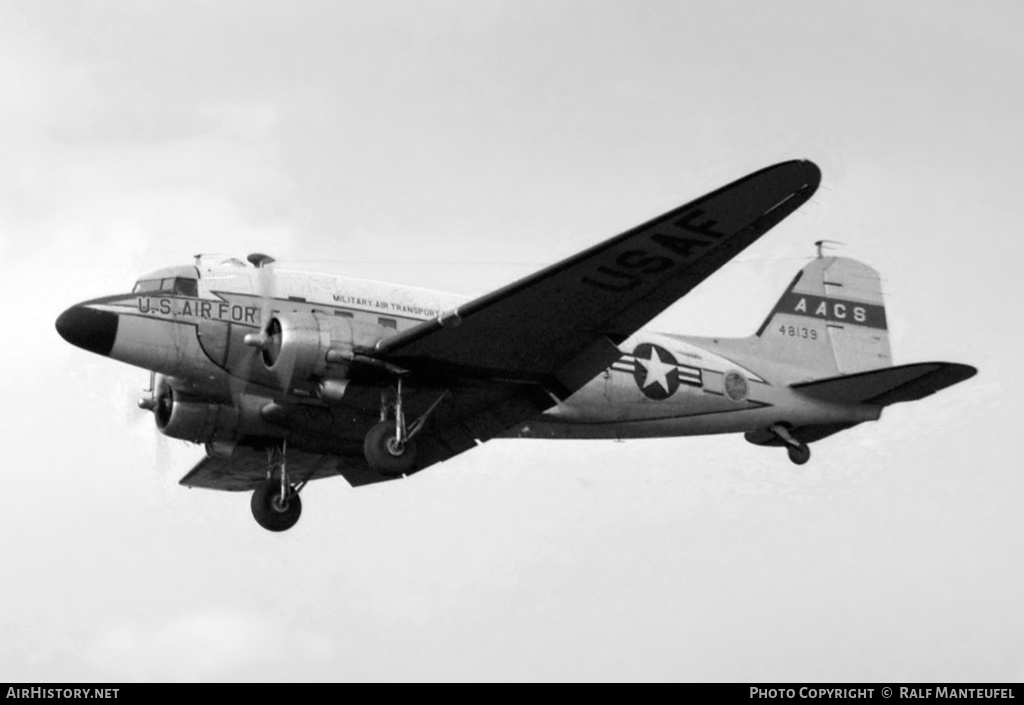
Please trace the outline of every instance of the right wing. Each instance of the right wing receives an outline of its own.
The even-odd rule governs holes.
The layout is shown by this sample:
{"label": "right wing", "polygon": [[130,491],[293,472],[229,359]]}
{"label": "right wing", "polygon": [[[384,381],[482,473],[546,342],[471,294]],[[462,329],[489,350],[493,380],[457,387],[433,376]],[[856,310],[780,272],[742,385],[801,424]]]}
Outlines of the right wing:
{"label": "right wing", "polygon": [[[238,446],[230,457],[207,456],[202,459],[178,483],[189,488],[195,487],[227,491],[251,491],[267,478],[267,452]],[[341,475],[354,487],[393,479],[372,471],[363,458],[323,455],[289,449],[287,456],[287,466],[289,475],[295,482],[299,482]]]}

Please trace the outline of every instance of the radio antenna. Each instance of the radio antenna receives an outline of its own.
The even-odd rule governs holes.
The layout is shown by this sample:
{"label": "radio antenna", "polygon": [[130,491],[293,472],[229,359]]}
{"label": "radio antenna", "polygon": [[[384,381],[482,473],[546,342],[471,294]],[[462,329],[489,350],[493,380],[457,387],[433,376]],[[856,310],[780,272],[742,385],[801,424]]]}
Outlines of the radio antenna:
{"label": "radio antenna", "polygon": [[829,247],[829,245],[844,245],[844,243],[838,241],[822,239],[814,243],[817,249],[817,258],[821,258],[824,256],[823,251]]}

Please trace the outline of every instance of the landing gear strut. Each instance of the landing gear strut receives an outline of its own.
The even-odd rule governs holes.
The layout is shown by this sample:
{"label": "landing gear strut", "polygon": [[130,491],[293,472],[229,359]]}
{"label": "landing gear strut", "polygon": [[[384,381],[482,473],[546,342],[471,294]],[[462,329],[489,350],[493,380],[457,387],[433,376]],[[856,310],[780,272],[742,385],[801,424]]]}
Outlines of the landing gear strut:
{"label": "landing gear strut", "polygon": [[[267,478],[254,490],[251,502],[251,508],[254,518],[260,526],[270,531],[279,532],[289,529],[298,521],[301,513],[301,501],[298,494],[305,483],[295,486],[289,483],[286,461],[286,441],[281,446],[268,449],[268,467]],[[274,477],[274,470],[278,470],[278,478]]]}
{"label": "landing gear strut", "polygon": [[364,454],[370,467],[380,473],[389,476],[402,476],[412,469],[416,455],[416,446],[406,428],[406,422],[402,404],[402,377],[398,376],[393,403],[389,401],[388,389],[383,390],[381,396],[381,407],[380,422],[367,433],[364,442]]}
{"label": "landing gear strut", "polygon": [[416,459],[416,445],[412,439],[422,431],[433,412],[449,394],[448,389],[440,394],[420,417],[407,427],[405,414],[403,408],[403,377],[399,373],[394,390],[386,389],[382,390],[381,401],[380,422],[369,431],[364,440],[364,456],[372,469],[386,476],[396,477],[408,474],[414,467]]}
{"label": "landing gear strut", "polygon": [[772,432],[785,442],[788,456],[791,462],[797,465],[802,465],[807,463],[811,457],[811,452],[808,446],[791,435],[786,427],[777,424],[771,427]]}

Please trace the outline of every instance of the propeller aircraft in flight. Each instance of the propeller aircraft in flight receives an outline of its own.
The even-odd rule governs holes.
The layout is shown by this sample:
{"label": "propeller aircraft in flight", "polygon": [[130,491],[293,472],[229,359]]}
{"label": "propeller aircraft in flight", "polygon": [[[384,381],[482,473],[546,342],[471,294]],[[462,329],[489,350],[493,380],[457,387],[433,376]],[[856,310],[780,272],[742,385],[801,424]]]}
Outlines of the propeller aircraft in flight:
{"label": "propeller aircraft in flight", "polygon": [[520,280],[475,299],[331,275],[276,271],[271,257],[257,253],[241,259],[197,255],[194,264],[165,268],[139,278],[131,292],[97,298],[70,307],[55,322],[60,336],[80,348],[152,371],[140,407],[152,411],[162,434],[205,445],[206,455],[181,481],[184,486],[250,492],[255,521],[271,532],[294,526],[301,512],[300,492],[310,480],[341,475],[354,487],[410,475],[496,438],[615,439],[741,433],[753,444],[784,447],[794,464],[807,463],[810,443],[881,416],[884,406],[920,399],[975,375],[974,367],[940,361],[893,366],[880,279],[875,269],[851,259],[820,254],[798,273],[755,334],[744,338],[701,338],[641,328],[810,199],[820,183],[820,170],[810,161],[791,161],[765,168]]}

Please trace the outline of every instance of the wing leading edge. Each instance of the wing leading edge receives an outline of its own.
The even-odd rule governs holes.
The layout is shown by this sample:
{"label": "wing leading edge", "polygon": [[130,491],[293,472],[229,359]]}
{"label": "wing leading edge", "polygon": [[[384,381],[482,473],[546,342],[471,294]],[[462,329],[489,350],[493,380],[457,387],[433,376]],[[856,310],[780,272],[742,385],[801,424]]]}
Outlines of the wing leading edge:
{"label": "wing leading edge", "polygon": [[820,170],[810,161],[790,161],[763,169],[527,277],[467,303],[450,312],[377,343],[375,354],[416,370],[446,371],[458,376],[538,382],[559,397],[582,386],[618,357],[617,345],[724,265],[810,198],[820,184]]}

